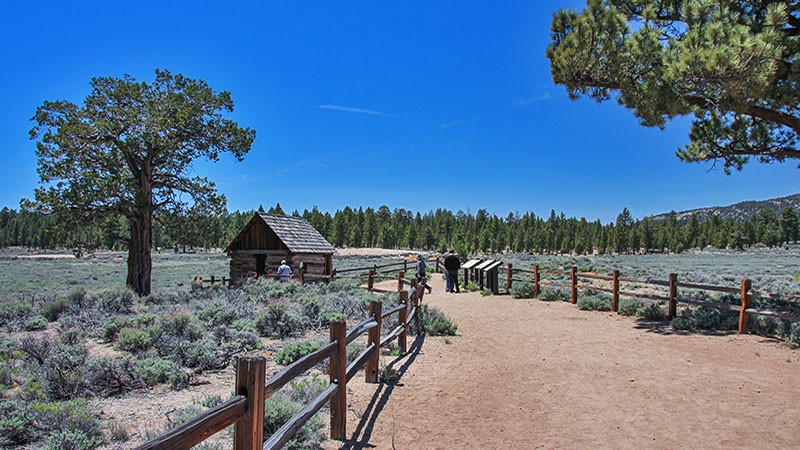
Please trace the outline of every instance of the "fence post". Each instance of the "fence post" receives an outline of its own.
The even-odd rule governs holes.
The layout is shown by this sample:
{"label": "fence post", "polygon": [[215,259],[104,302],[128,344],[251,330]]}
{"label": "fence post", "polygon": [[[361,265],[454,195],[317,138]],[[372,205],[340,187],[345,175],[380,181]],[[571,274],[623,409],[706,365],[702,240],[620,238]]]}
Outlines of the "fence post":
{"label": "fence post", "polygon": [[368,330],[368,346],[375,344],[375,349],[367,363],[365,371],[365,382],[370,383],[377,383],[378,379],[380,348],[382,317],[382,302],[378,301],[370,301],[370,314],[376,321],[378,325]]}
{"label": "fence post", "polygon": [[512,286],[512,271],[513,271],[511,263],[508,263],[507,268],[507,290],[510,294],[510,290]]}
{"label": "fence post", "polygon": [[669,295],[668,316],[670,320],[674,319],[677,314],[677,303],[676,299],[677,295],[677,274],[671,273],[669,276]]}
{"label": "fence post", "polygon": [[334,267],[331,271],[330,276],[330,280],[331,282],[334,281],[336,273],[336,269]]}
{"label": "fence post", "polygon": [[398,337],[398,345],[401,350],[404,354],[407,350],[408,319],[409,305],[408,291],[399,291],[399,297],[400,303],[406,307],[399,311],[398,320],[403,327],[402,331]]}
{"label": "fence post", "polygon": [[215,276],[212,275],[210,278],[211,278],[211,284],[213,285],[215,282]]}
{"label": "fence post", "polygon": [[368,285],[368,290],[372,290],[373,289],[374,281],[374,274],[373,269],[369,269],[368,276],[368,282],[367,287]]}
{"label": "fence post", "polygon": [[574,305],[577,301],[578,294],[577,283],[577,267],[572,265],[571,272],[572,297],[572,302]]}
{"label": "fence post", "polygon": [[534,265],[534,297],[538,299],[540,292],[540,278],[539,267],[538,265]]}
{"label": "fence post", "polygon": [[407,264],[408,263],[407,259],[404,259],[403,262],[404,266],[403,264],[403,271],[406,272],[407,272],[408,269]]}
{"label": "fence post", "polygon": [[751,289],[751,280],[747,279],[742,279],[741,286],[741,306],[739,318],[739,328],[738,333],[743,334],[747,333],[749,329],[749,318],[750,314],[745,311],[750,305],[750,296],[748,291]]}
{"label": "fence post", "polygon": [[400,271],[398,274],[398,292],[402,292],[403,290],[403,281],[405,274],[405,272],[404,271]]}
{"label": "fence post", "polygon": [[306,271],[305,267],[304,267],[299,270],[300,280],[300,284],[304,286],[305,269]]}
{"label": "fence post", "polygon": [[265,389],[265,378],[266,359],[262,356],[247,356],[238,358],[236,365],[236,384],[235,391],[237,395],[247,396],[247,409],[243,416],[234,424],[234,450],[252,450],[261,449],[263,444],[263,432]]}
{"label": "fence post", "polygon": [[347,379],[346,370],[347,366],[346,343],[346,321],[334,321],[330,323],[330,342],[337,341],[337,352],[330,357],[330,383],[336,382],[338,384],[336,394],[331,398],[330,405],[330,435],[331,439],[342,440],[346,440],[346,408],[347,404],[346,391],[346,385]]}
{"label": "fence post", "polygon": [[620,274],[619,270],[613,270],[612,291],[612,312],[618,312],[619,296],[619,274]]}

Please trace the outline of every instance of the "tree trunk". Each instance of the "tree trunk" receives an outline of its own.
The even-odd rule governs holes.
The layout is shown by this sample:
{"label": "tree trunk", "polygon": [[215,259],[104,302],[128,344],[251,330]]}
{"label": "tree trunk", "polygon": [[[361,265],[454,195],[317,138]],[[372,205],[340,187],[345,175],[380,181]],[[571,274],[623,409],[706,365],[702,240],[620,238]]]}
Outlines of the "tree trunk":
{"label": "tree trunk", "polygon": [[152,168],[149,158],[143,162],[142,168],[137,175],[140,192],[137,201],[137,208],[129,218],[130,230],[130,236],[128,262],[128,273],[127,284],[138,296],[148,296],[151,290],[152,254],[153,230]]}
{"label": "tree trunk", "polygon": [[151,290],[152,254],[152,214],[148,211],[134,218],[129,219],[131,236],[129,244],[127,285],[139,296],[146,296],[150,294]]}

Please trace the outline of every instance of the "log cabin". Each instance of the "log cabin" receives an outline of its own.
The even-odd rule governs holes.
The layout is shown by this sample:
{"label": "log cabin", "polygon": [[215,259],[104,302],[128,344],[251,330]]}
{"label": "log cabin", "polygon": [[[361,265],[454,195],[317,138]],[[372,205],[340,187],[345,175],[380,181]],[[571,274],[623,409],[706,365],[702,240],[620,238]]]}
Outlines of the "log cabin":
{"label": "log cabin", "polygon": [[330,275],[332,267],[332,256],[335,251],[333,247],[316,229],[303,219],[298,217],[259,213],[255,214],[224,251],[230,256],[230,277],[234,286],[242,283],[250,274],[255,273],[259,276],[275,274],[283,259],[291,266],[293,274],[298,275],[302,266],[309,279],[320,279]]}

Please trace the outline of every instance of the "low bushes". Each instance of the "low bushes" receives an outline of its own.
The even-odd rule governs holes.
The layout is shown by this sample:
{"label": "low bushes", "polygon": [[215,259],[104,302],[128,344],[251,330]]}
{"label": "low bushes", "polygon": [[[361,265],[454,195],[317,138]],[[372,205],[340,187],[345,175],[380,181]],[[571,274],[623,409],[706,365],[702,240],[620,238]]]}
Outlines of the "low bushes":
{"label": "low bushes", "polygon": [[577,304],[578,308],[582,310],[593,311],[611,311],[612,307],[612,298],[606,294],[596,293],[591,295],[587,295],[578,299]]}
{"label": "low bushes", "polygon": [[521,299],[527,299],[534,298],[534,285],[531,283],[525,283],[520,282],[513,284],[509,292],[514,298]]}
{"label": "low bushes", "polygon": [[283,347],[275,356],[275,362],[282,365],[289,365],[302,357],[314,352],[323,346],[327,342],[321,338],[312,338],[314,339],[301,340],[292,342]]}

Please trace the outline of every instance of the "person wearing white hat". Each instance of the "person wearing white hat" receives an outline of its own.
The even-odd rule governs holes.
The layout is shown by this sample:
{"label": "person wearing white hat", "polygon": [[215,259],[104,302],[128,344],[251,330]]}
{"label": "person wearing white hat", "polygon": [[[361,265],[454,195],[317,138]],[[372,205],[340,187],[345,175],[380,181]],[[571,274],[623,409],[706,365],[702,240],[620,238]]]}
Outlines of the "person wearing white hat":
{"label": "person wearing white hat", "polygon": [[279,277],[277,281],[283,282],[287,282],[291,276],[292,272],[291,267],[286,264],[286,260],[282,260],[277,272]]}

